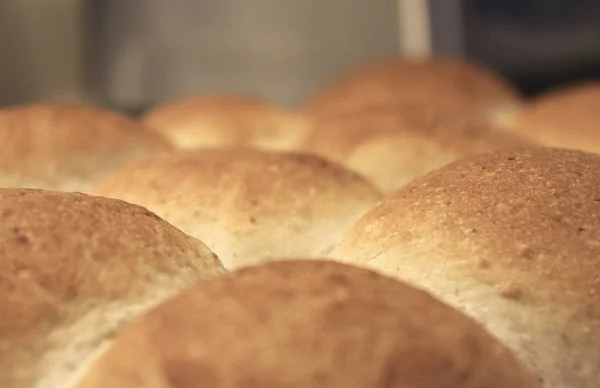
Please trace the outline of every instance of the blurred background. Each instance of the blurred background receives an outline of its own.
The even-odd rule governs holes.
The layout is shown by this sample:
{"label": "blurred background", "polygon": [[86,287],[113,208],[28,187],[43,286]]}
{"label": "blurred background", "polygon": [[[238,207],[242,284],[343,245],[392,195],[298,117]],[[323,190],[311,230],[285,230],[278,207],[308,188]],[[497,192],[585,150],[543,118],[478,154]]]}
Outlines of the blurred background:
{"label": "blurred background", "polygon": [[452,55],[482,62],[514,81],[527,94],[534,94],[570,81],[600,77],[600,1],[594,0],[203,0],[0,0],[0,104],[5,105],[44,99],[69,99],[86,100],[135,113],[168,98],[200,92],[228,92],[258,94],[290,106],[297,104],[330,78],[349,67],[373,58],[399,53],[409,56],[436,54]]}

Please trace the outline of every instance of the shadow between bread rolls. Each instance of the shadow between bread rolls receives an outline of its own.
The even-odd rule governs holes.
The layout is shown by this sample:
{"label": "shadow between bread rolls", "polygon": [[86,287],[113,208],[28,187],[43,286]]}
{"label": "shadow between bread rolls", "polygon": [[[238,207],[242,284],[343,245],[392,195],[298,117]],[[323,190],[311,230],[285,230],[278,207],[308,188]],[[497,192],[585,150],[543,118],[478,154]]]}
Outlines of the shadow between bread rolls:
{"label": "shadow between bread rolls", "polygon": [[163,303],[120,332],[115,340],[80,376],[72,388],[162,388],[223,387],[334,388],[397,387],[442,388],[528,388],[538,387],[537,381],[516,359],[510,351],[469,318],[420,290],[370,271],[329,261],[311,260],[278,261],[245,268],[200,284]]}
{"label": "shadow between bread rolls", "polygon": [[381,193],[367,180],[337,164],[313,155],[236,148],[179,151],[150,158],[130,165],[111,175],[97,185],[92,192],[99,195],[118,198],[147,207],[185,232],[200,239],[217,253],[228,269],[259,262],[274,257],[323,256],[339,241],[341,233],[381,199]]}
{"label": "shadow between bread rolls", "polygon": [[511,348],[544,382],[544,388],[596,388],[600,372],[600,155],[570,150],[547,148],[533,148],[510,151],[500,151],[464,159],[446,166],[412,182],[383,201],[352,226],[331,254],[334,259],[375,269],[422,287],[475,318]]}
{"label": "shadow between bread rolls", "polygon": [[32,190],[0,189],[0,387],[5,388],[54,388],[67,386],[67,382],[88,359],[105,344],[116,331],[129,320],[196,281],[224,273],[224,268],[216,256],[199,240],[186,235],[144,208],[116,200],[77,194]]}
{"label": "shadow between bread rolls", "polygon": [[167,141],[135,120],[120,113],[84,104],[48,102],[41,102],[4,108],[0,109],[0,187],[14,187],[69,191],[87,191],[94,182],[102,178],[109,172],[126,164],[153,154],[171,150]]}

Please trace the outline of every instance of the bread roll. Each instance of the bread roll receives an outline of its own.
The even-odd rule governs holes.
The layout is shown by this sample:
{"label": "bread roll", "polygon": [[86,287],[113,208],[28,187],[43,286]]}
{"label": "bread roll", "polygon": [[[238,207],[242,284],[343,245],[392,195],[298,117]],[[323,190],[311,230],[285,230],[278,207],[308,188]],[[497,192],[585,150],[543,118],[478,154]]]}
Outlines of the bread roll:
{"label": "bread roll", "polygon": [[317,116],[313,125],[313,132],[303,145],[303,151],[317,154],[340,163],[372,180],[385,193],[391,193],[404,185],[413,179],[459,158],[492,150],[522,146],[529,143],[515,135],[497,130],[487,124],[475,122],[468,118],[445,114],[426,108],[408,107],[391,109],[387,107],[378,107],[342,114]]}
{"label": "bread roll", "polygon": [[224,272],[222,265],[214,254],[198,240],[184,234],[147,210],[121,201],[94,197],[81,194],[11,189],[0,189],[0,387],[5,388],[53,388],[66,386],[66,381],[106,342],[116,329],[125,322],[192,283]]}
{"label": "bread roll", "polygon": [[545,146],[584,150],[590,152],[600,153],[600,82],[586,82],[554,90],[545,94],[526,105],[515,118],[513,123],[507,127],[522,136]]}
{"label": "bread roll", "polygon": [[600,155],[568,150],[539,148],[517,151],[504,151],[468,158],[435,171],[400,190],[368,213],[347,232],[342,242],[330,255],[336,259],[370,267],[421,286],[480,321],[494,334],[511,347],[544,381],[544,387],[596,388],[600,372],[600,176]]}
{"label": "bread roll", "polygon": [[521,367],[510,352],[471,320],[423,292],[369,271],[328,261],[294,260],[247,268],[197,286],[164,303],[121,332],[112,346],[101,356],[75,387],[80,388],[113,387],[118,388],[150,387],[171,388],[198,387],[264,387],[317,388],[450,387],[473,388],[538,387],[532,375]]}
{"label": "bread roll", "polygon": [[55,103],[37,103],[0,109],[0,187],[31,188],[48,189],[64,191],[86,191],[90,185],[110,171],[126,163],[170,148],[166,141],[134,120],[118,113],[86,105]]}
{"label": "bread roll", "polygon": [[294,149],[304,138],[308,129],[308,123],[301,114],[278,107],[262,99],[240,96],[214,95],[216,96],[200,96],[183,98],[171,101],[150,110],[143,118],[143,122],[168,138],[175,147],[187,149],[192,148],[215,148],[227,146],[248,146],[262,149],[283,150]]}
{"label": "bread roll", "polygon": [[464,60],[449,58],[407,59],[395,57],[382,59],[366,63],[348,71],[339,78],[318,92],[308,101],[305,107],[309,112],[329,113],[350,111],[370,106],[391,105],[420,105],[450,112],[463,112],[498,123],[508,122],[523,99],[514,87],[484,67]]}
{"label": "bread roll", "polygon": [[127,167],[109,177],[94,190],[97,194],[121,199],[147,207],[192,236],[198,237],[217,253],[227,268],[257,263],[270,257],[319,256],[327,254],[338,241],[342,232],[378,201],[381,195],[368,181],[340,166],[310,155],[242,149],[184,151],[163,156],[154,157]]}

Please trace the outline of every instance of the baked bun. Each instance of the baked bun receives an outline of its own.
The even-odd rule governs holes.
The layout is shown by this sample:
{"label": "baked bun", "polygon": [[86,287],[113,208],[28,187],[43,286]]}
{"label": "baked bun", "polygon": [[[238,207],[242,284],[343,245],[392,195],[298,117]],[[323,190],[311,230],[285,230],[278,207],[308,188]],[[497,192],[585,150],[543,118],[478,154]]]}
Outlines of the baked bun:
{"label": "baked bun", "polygon": [[464,112],[498,123],[506,122],[521,103],[522,98],[514,87],[484,67],[464,60],[448,58],[407,59],[395,57],[382,59],[367,63],[350,70],[319,92],[308,101],[305,107],[309,112],[331,113],[349,111],[370,106],[393,105],[421,105],[450,112]]}
{"label": "baked bun", "polygon": [[537,387],[537,383],[506,348],[467,317],[423,292],[389,278],[358,268],[328,261],[294,260],[266,264],[241,270],[217,279],[202,283],[162,304],[122,331],[116,340],[75,386],[79,388],[113,387],[118,388],[151,387],[172,388],[195,387],[263,387],[318,388],[449,387],[474,388]]}
{"label": "baked bun", "polygon": [[299,154],[241,149],[183,151],[168,155],[153,157],[124,168],[101,182],[95,190],[96,194],[122,199],[145,206],[189,234],[198,237],[217,253],[227,268],[257,263],[270,257],[322,256],[330,251],[345,230],[380,199],[381,195],[368,181],[336,164],[328,162],[316,156]]}
{"label": "baked bun", "polygon": [[236,146],[246,146],[263,149],[282,150],[292,149],[303,140],[309,126],[302,114],[278,107],[265,100],[251,97],[241,96],[213,95],[215,96],[200,96],[183,98],[171,101],[150,110],[143,118],[143,122],[168,138],[175,147],[187,149],[192,148],[212,148]]}
{"label": "baked bun", "polygon": [[594,388],[598,386],[600,365],[600,155],[559,149],[540,148],[491,153],[458,161],[411,183],[373,209],[349,230],[341,243],[331,254],[333,258],[376,269],[423,287],[478,320],[513,349],[544,381],[544,387]]}
{"label": "baked bun", "polygon": [[64,191],[86,191],[92,183],[101,178],[108,172],[124,164],[170,148],[166,141],[134,120],[118,113],[83,104],[51,103],[38,103],[34,104],[11,107],[0,110],[0,187],[31,188],[48,189]]}
{"label": "baked bun", "polygon": [[348,113],[316,117],[313,123],[313,132],[301,149],[306,152],[314,153],[342,164],[370,179],[385,193],[393,192],[413,179],[459,158],[493,150],[523,146],[529,143],[516,135],[500,131],[485,123],[477,122],[471,118],[445,114],[428,108],[408,107],[391,109],[387,107],[372,108]]}
{"label": "baked bun", "polygon": [[225,272],[222,265],[213,253],[200,241],[184,234],[144,208],[116,200],[88,196],[81,194],[0,188],[0,386],[4,388],[49,388],[64,387],[77,368],[92,356],[122,324],[196,281]]}
{"label": "baked bun", "polygon": [[578,149],[591,152],[600,153],[600,82],[588,82],[558,89],[543,95],[525,106],[515,118],[513,124],[507,127],[520,135],[545,146]]}

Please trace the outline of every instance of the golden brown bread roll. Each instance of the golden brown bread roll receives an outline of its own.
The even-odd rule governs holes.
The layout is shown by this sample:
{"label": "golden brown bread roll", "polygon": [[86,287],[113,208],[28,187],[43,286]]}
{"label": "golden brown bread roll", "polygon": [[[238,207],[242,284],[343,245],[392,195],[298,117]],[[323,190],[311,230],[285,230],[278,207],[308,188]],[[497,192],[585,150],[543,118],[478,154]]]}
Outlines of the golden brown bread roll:
{"label": "golden brown bread roll", "polygon": [[591,152],[600,153],[600,82],[586,82],[556,89],[539,97],[523,107],[515,117],[512,124],[507,126],[507,128],[522,136],[545,146],[578,149]]}
{"label": "golden brown bread roll", "polygon": [[225,272],[216,256],[199,240],[186,235],[144,208],[120,201],[77,194],[32,190],[0,189],[0,386],[4,388],[53,388],[67,386],[66,382],[122,324],[192,283]]}
{"label": "golden brown bread roll", "polygon": [[377,202],[382,195],[366,180],[342,167],[311,155],[241,149],[183,151],[150,158],[122,169],[101,182],[94,190],[96,194],[118,198],[147,207],[192,236],[198,237],[217,253],[227,268],[251,264],[273,257],[318,256],[326,254],[337,243],[341,233]]}
{"label": "golden brown bread roll", "polygon": [[136,387],[167,388],[201,387],[224,388],[276,387],[283,388],[406,388],[410,387],[513,388],[537,387],[537,381],[515,359],[509,351],[470,319],[421,291],[369,271],[328,261],[293,260],[246,268],[220,278],[202,283],[164,303],[121,332],[115,341],[78,382],[76,388],[132,388]]}
{"label": "golden brown bread roll", "polygon": [[371,107],[349,113],[318,115],[314,117],[312,133],[300,149],[304,151],[317,154],[340,163],[370,179],[385,193],[390,193],[398,189],[413,179],[459,158],[484,152],[527,145],[529,142],[515,135],[498,130],[490,125],[462,116],[445,114],[428,108],[416,107],[391,108],[387,107]]}
{"label": "golden brown bread roll", "polygon": [[545,388],[596,388],[600,374],[600,215],[600,155],[560,149],[541,148],[516,151],[503,151],[474,157],[455,162],[409,184],[369,212],[348,231],[340,244],[330,255],[336,259],[376,269],[423,287],[482,322],[490,331],[510,346],[543,379]]}
{"label": "golden brown bread roll", "polygon": [[300,113],[278,107],[265,100],[246,96],[224,95],[208,95],[182,98],[167,102],[152,109],[144,115],[143,122],[165,136],[176,148],[214,148],[236,146],[246,146],[263,149],[284,150],[293,149],[307,136],[308,122]]}
{"label": "golden brown bread roll", "polygon": [[33,188],[66,191],[86,191],[91,184],[109,172],[122,165],[154,153],[171,149],[166,141],[134,120],[118,113],[83,104],[45,103],[34,104],[11,107],[0,110],[0,187]]}
{"label": "golden brown bread roll", "polygon": [[497,123],[507,122],[523,100],[514,87],[481,65],[459,59],[441,57],[417,59],[395,57],[381,59],[369,62],[350,70],[317,93],[306,104],[305,109],[310,112],[329,113],[351,111],[371,106],[402,105],[420,105],[448,112],[462,112]]}

